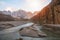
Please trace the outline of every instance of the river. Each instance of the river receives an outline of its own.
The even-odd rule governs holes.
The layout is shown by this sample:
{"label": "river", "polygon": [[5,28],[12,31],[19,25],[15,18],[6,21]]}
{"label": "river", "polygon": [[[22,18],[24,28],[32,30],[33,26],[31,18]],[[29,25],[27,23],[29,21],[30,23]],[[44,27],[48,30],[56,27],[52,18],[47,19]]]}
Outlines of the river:
{"label": "river", "polygon": [[[42,31],[46,33],[47,35],[47,37],[41,38],[36,38],[28,37],[24,37],[20,36],[22,39],[23,37],[23,40],[60,40],[60,35],[56,34],[46,30],[42,30],[42,26],[39,26],[40,31]],[[16,36],[19,36],[19,35],[14,35],[16,33],[14,31],[12,35],[10,33],[9,35],[8,33],[8,36],[13,36],[13,35],[15,36],[18,38],[20,37],[18,37]],[[8,39],[7,40],[13,40],[7,37]],[[2,40],[6,40],[4,38],[3,38],[1,39],[0,40],[4,39]],[[6,37],[7,35],[7,34],[4,36]],[[0,37],[2,36],[1,34]],[[18,34],[18,33],[17,32],[17,34]]]}

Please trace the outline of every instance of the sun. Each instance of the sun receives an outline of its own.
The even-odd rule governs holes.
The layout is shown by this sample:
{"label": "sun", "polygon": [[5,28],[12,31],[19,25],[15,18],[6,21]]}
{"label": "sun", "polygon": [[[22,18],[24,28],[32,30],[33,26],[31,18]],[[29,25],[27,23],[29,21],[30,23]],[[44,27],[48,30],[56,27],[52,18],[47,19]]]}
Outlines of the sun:
{"label": "sun", "polygon": [[40,5],[41,1],[37,0],[26,0],[28,5],[27,4],[27,9],[29,7],[30,10],[29,11],[33,12],[39,9],[40,7]]}
{"label": "sun", "polygon": [[26,0],[27,4],[28,4],[26,8],[29,8],[29,11],[33,12],[36,11],[40,11],[42,9],[52,1],[50,0]]}

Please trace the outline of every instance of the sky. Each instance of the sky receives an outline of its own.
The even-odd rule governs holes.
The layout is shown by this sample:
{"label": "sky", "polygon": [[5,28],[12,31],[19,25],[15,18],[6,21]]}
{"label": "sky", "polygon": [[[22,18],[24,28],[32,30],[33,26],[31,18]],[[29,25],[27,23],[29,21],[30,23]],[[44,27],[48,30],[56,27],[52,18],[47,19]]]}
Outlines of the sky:
{"label": "sky", "polygon": [[9,11],[8,10],[12,11],[21,10],[19,9],[24,10],[34,12],[35,11],[39,11],[40,10],[51,2],[51,0],[0,0],[0,10],[4,11],[3,10]]}

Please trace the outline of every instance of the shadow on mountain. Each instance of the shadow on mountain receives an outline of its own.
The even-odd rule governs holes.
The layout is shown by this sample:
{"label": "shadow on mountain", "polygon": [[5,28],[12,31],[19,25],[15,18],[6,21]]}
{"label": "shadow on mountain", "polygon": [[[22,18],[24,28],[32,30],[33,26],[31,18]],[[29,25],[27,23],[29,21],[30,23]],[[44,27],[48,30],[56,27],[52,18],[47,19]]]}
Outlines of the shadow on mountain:
{"label": "shadow on mountain", "polygon": [[14,21],[14,18],[12,16],[3,14],[4,13],[0,12],[0,21]]}

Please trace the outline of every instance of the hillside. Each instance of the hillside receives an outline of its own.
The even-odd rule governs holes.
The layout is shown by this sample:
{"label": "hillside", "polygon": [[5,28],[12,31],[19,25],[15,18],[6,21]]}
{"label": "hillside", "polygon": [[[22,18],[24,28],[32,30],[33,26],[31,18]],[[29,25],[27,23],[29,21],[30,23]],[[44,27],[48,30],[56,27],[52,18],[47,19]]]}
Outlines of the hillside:
{"label": "hillside", "polygon": [[3,14],[4,13],[0,12],[0,21],[14,21],[14,18],[12,16]]}
{"label": "hillside", "polygon": [[45,23],[50,24],[60,24],[60,0],[53,0],[52,2],[45,7],[40,11],[37,13],[36,14],[36,15],[31,18],[32,20],[33,21],[37,23],[43,24],[47,24]]}

